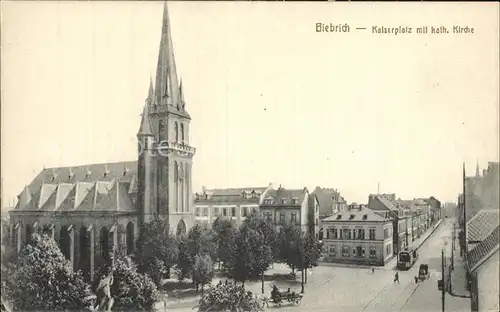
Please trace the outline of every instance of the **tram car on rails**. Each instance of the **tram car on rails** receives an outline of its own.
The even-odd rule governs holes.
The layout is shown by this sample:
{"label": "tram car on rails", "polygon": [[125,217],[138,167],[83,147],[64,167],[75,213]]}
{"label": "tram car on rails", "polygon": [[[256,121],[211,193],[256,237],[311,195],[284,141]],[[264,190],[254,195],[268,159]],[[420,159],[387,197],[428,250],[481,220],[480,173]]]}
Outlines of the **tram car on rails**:
{"label": "tram car on rails", "polygon": [[406,250],[399,252],[397,260],[397,268],[401,270],[409,270],[413,265],[416,261],[418,257],[416,250],[411,249],[413,250]]}

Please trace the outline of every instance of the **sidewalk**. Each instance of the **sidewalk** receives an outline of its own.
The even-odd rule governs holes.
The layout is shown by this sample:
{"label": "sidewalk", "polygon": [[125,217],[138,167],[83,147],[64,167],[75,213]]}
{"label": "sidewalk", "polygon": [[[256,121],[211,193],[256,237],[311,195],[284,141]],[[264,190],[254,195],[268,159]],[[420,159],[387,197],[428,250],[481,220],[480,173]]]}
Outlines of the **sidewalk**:
{"label": "sidewalk", "polygon": [[[441,224],[443,220],[444,219],[440,219],[430,228],[418,238],[413,241],[410,245],[410,248],[417,250],[426,242]],[[384,267],[385,270],[390,269],[388,270],[392,270],[396,267],[397,261],[397,256],[394,256]]]}
{"label": "sidewalk", "polygon": [[470,297],[470,293],[467,286],[466,262],[460,255],[458,240],[458,238],[455,242],[455,246],[457,246],[453,253],[454,267],[451,271],[451,263],[448,269],[451,274],[447,274],[451,277],[448,282],[448,290],[451,296],[457,297],[468,298]]}

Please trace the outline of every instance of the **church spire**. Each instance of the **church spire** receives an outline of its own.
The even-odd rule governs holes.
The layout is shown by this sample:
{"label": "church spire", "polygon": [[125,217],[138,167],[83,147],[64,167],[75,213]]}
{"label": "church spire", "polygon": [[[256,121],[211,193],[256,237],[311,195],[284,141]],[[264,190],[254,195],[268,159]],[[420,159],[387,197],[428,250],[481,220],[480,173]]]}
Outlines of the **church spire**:
{"label": "church spire", "polygon": [[150,105],[146,104],[145,103],[143,110],[140,127],[139,131],[137,135],[140,136],[153,136],[149,119],[149,114],[150,116],[149,109]]}
{"label": "church spire", "polygon": [[155,93],[156,104],[161,105],[171,105],[174,107],[180,107],[179,94],[179,89],[176,67],[173,48],[173,43],[171,35],[171,29],[168,12],[167,3],[165,0],[164,7],[162,29],[156,76]]}
{"label": "church spire", "polygon": [[150,76],[150,82],[148,94],[147,100],[147,104],[150,105],[151,105],[154,97],[154,90],[152,78]]}
{"label": "church spire", "polygon": [[476,177],[480,177],[480,175],[479,162],[477,159],[476,170]]}

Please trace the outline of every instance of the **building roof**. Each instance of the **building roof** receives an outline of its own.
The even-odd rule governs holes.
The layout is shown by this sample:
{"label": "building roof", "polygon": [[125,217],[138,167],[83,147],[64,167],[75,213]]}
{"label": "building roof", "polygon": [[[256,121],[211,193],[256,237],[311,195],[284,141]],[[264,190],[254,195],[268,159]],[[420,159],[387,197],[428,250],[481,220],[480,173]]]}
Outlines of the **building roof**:
{"label": "building roof", "polygon": [[398,211],[398,209],[396,205],[390,199],[383,195],[376,195],[374,198],[379,200],[388,210],[393,211]]}
{"label": "building roof", "polygon": [[[130,187],[136,179],[137,161],[84,165],[72,167],[62,167],[43,169],[30,184],[25,187],[19,196],[19,201],[13,211],[56,211],[79,210],[116,210],[120,209],[131,210],[135,209],[133,203],[136,190]],[[109,194],[116,197],[111,200],[106,198]]]}
{"label": "building roof", "polygon": [[322,222],[373,222],[390,221],[390,219],[384,218],[376,213],[372,210],[365,207],[355,208],[348,211],[341,211],[336,213],[329,217],[322,220]]}
{"label": "building roof", "polygon": [[204,190],[204,191],[195,193],[195,201],[199,203],[204,202],[212,204],[227,204],[231,203],[235,204],[240,203],[257,203],[261,200],[261,195],[264,194],[269,187],[264,187],[248,187],[236,188],[218,189]]}
{"label": "building roof", "polygon": [[317,197],[320,207],[320,213],[325,214],[329,214],[333,213],[333,209],[334,201],[331,197],[335,195],[339,196],[339,194],[335,189],[329,188],[322,188],[318,186],[315,189],[311,194],[313,194]]}
{"label": "building roof", "polygon": [[[308,192],[307,188],[299,189],[287,189],[280,187],[277,189],[269,189],[264,198],[264,205],[268,206],[272,205],[273,206],[282,206],[282,205],[288,206],[295,205],[299,206],[303,203],[306,196]],[[296,200],[296,204],[292,204],[292,199]],[[282,202],[282,200],[286,200],[284,204]],[[268,201],[273,201],[270,203],[266,202]]]}
{"label": "building roof", "polygon": [[486,260],[495,252],[499,250],[500,235],[498,224],[495,229],[482,241],[471,250],[468,255],[468,261],[470,270],[473,271],[475,270]]}
{"label": "building roof", "polygon": [[468,238],[467,238],[469,242],[479,242],[484,240],[499,224],[499,217],[500,215],[498,210],[481,210],[470,220],[467,223],[467,230]]}

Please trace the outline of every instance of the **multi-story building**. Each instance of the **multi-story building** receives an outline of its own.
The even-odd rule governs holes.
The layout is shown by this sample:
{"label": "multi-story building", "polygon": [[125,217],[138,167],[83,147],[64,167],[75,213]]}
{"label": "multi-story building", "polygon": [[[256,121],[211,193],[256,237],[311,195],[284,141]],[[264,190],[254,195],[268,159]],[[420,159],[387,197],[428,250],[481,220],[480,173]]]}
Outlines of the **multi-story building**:
{"label": "multi-story building", "polygon": [[135,160],[115,163],[93,164],[70,167],[45,168],[19,193],[17,206],[10,212],[11,225],[9,230],[11,241],[19,252],[33,232],[44,231],[50,234],[59,244],[63,253],[74,267],[82,270],[85,278],[92,280],[94,269],[100,263],[108,263],[112,260],[110,256],[113,251],[133,253],[140,223],[148,222],[157,216],[168,222],[175,233],[184,233],[194,224],[192,206],[192,160],[196,149],[190,145],[189,138],[191,120],[184,97],[183,88],[177,75],[167,7],[165,1],[155,86],[151,80],[137,135],[138,154]]}
{"label": "multi-story building", "polygon": [[280,186],[278,189],[269,189],[265,195],[263,200],[259,208],[261,213],[268,219],[273,221],[276,231],[280,231],[282,227],[291,224],[299,226],[304,233],[308,231],[315,234],[318,238],[319,234],[319,202],[316,196],[310,194],[307,188],[299,189],[286,189]]}
{"label": "multi-story building", "polygon": [[346,263],[384,266],[393,256],[393,221],[389,218],[382,217],[370,209],[360,206],[360,208],[353,208],[348,211],[339,212],[323,220],[323,261],[339,263]]}
{"label": "multi-story building", "polygon": [[[499,195],[500,163],[498,162],[489,162],[487,169],[483,169],[482,176],[480,172],[479,164],[477,164],[475,176],[469,176],[465,177],[466,206],[467,222],[478,212],[483,209],[499,209],[499,203],[500,199]],[[459,222],[462,227],[464,223],[463,210],[464,209],[463,200],[462,189],[458,198],[459,203],[456,216],[458,217]]]}
{"label": "multi-story building", "polygon": [[404,220],[405,214],[404,210],[400,207],[397,206],[396,201],[395,194],[369,194],[368,208],[372,210],[377,214],[383,218],[392,220],[393,229],[397,232],[392,236],[393,242],[393,246],[392,251],[396,254],[400,251],[403,245],[403,242],[406,242],[406,233],[399,233],[399,229],[407,223]]}
{"label": "multi-story building", "polygon": [[320,204],[320,213],[319,211],[320,220],[340,211],[345,211],[348,209],[346,200],[342,197],[337,189],[329,188],[322,188],[318,185],[312,193],[317,197]]}
{"label": "multi-story building", "polygon": [[431,225],[435,224],[438,220],[442,218],[442,208],[441,202],[437,199],[432,196],[427,199],[423,199],[430,205],[431,209],[430,222]]}
{"label": "multi-story building", "polygon": [[272,187],[272,183],[267,187],[252,187],[240,188],[214,189],[208,190],[203,187],[202,191],[194,194],[195,223],[200,224],[207,228],[211,227],[217,217],[227,218],[234,221],[238,227],[252,211],[258,211],[259,207],[267,193]]}

